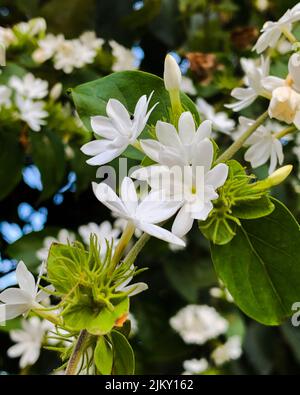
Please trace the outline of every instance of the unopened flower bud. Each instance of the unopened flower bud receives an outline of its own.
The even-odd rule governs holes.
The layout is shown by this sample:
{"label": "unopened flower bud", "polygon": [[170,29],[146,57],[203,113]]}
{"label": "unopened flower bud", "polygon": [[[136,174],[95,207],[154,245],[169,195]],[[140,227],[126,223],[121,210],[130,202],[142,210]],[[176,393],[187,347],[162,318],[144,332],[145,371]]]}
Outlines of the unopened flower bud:
{"label": "unopened flower bud", "polygon": [[172,56],[168,54],[165,59],[164,68],[164,80],[165,86],[168,91],[178,91],[180,90],[181,82],[182,78],[180,69],[176,61]]}
{"label": "unopened flower bud", "polygon": [[292,81],[292,86],[297,90],[299,90],[300,88],[300,54],[296,53],[295,53],[290,57],[288,65],[289,73],[290,76]]}
{"label": "unopened flower bud", "polygon": [[278,185],[284,181],[289,175],[291,172],[293,168],[293,166],[291,165],[287,165],[278,169],[271,174],[266,180],[270,185],[270,186],[274,186]]}
{"label": "unopened flower bud", "polygon": [[52,100],[55,101],[59,98],[62,92],[62,89],[63,87],[61,83],[56,83],[52,88],[50,92],[50,95],[49,95]]}
{"label": "unopened flower bud", "polygon": [[269,107],[269,115],[271,118],[275,118],[280,121],[286,122],[288,124],[294,123],[296,115],[300,108],[300,95],[289,86],[283,86],[277,88],[273,91],[272,96]]}

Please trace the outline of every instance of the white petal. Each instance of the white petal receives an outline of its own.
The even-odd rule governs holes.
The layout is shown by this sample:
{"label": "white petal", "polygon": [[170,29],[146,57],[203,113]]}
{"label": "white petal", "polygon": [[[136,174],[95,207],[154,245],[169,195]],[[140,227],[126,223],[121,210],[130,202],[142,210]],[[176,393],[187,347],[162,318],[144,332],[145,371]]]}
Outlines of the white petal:
{"label": "white petal", "polygon": [[157,238],[163,240],[167,242],[176,244],[181,246],[185,246],[185,245],[184,241],[179,238],[169,231],[156,225],[143,222],[137,222],[137,227],[144,232]]}
{"label": "white petal", "polygon": [[133,216],[134,216],[138,205],[138,198],[135,187],[134,183],[129,177],[125,177],[122,182],[121,189],[121,197],[123,202],[126,207],[128,212]]}
{"label": "white petal", "polygon": [[23,261],[20,261],[17,267],[16,272],[16,277],[20,288],[29,294],[35,296],[36,292],[36,286],[34,277],[30,271],[27,268]]}
{"label": "white petal", "polygon": [[21,289],[17,288],[9,288],[5,290],[0,294],[0,299],[3,303],[14,304],[22,304],[31,303],[34,297],[36,292],[34,288],[34,293],[33,295]]}
{"label": "white petal", "polygon": [[6,321],[7,320],[13,319],[23,314],[29,310],[31,308],[27,305],[29,304],[9,304],[7,305],[0,305],[0,309],[2,312],[0,310],[0,317],[1,319],[4,317]]}
{"label": "white petal", "polygon": [[127,147],[125,146],[126,147],[108,149],[108,150],[99,154],[94,157],[87,160],[86,163],[92,165],[96,165],[100,166],[107,163],[111,162],[111,161],[119,156],[125,151]]}
{"label": "white petal", "polygon": [[20,343],[12,346],[7,350],[7,354],[10,358],[14,358],[19,357],[23,354],[27,347],[28,346],[24,343]]}
{"label": "white petal", "polygon": [[270,77],[266,77],[262,80],[262,84],[265,89],[271,92],[277,88],[283,86],[284,86],[285,82],[283,79],[277,77],[269,76]]}
{"label": "white petal", "polygon": [[130,296],[130,297],[140,293],[148,289],[148,285],[146,283],[140,282],[141,283],[136,283],[123,288],[122,291],[123,292],[129,292],[128,296]]}
{"label": "white petal", "polygon": [[166,220],[170,218],[174,215],[181,205],[181,202],[176,201],[172,200],[166,200],[166,198],[163,198],[161,191],[157,191],[155,192],[150,192],[142,201],[139,205],[136,213],[136,217],[140,220],[145,222],[154,223],[158,223]]}
{"label": "white petal", "polygon": [[211,168],[214,152],[213,145],[211,141],[207,139],[201,141],[195,148],[193,155],[193,160],[192,162],[193,166],[203,166],[204,168],[204,173],[208,172]]}
{"label": "white petal", "polygon": [[[40,290],[37,294],[36,298],[36,302],[38,302],[38,303],[44,300],[45,299],[47,299],[50,295],[50,294],[43,290]],[[53,286],[51,285],[49,285],[45,287],[46,290],[53,291],[55,290]]]}
{"label": "white petal", "polygon": [[125,206],[121,200],[112,189],[111,187],[104,183],[100,183],[100,184],[93,183],[93,189],[94,193],[98,200],[111,210],[117,213],[120,217],[124,217],[128,214]]}
{"label": "white petal", "polygon": [[162,144],[159,142],[155,140],[148,139],[146,140],[140,140],[140,143],[144,152],[149,158],[158,163],[159,161],[159,153],[163,148]]}
{"label": "white petal", "polygon": [[209,120],[207,120],[202,122],[197,130],[195,138],[195,143],[198,144],[198,143],[206,138],[210,138],[211,137],[212,129],[212,122]]}
{"label": "white petal", "polygon": [[111,140],[118,136],[118,132],[113,125],[111,121],[108,117],[100,116],[95,116],[91,117],[91,125],[93,132],[102,137]]}
{"label": "white petal", "polygon": [[193,225],[194,220],[191,216],[185,204],[179,211],[176,217],[172,226],[172,232],[176,235],[180,237],[182,237],[188,233],[191,229]]}
{"label": "white petal", "polygon": [[203,207],[202,210],[197,213],[193,213],[193,217],[198,220],[203,220],[204,222],[207,218],[209,214],[213,208],[213,204],[210,202],[206,202]]}
{"label": "white petal", "polygon": [[125,134],[126,133],[131,129],[132,123],[130,119],[130,116],[127,110],[123,104],[119,101],[115,99],[110,99],[107,104],[106,110],[107,114],[112,120],[113,124],[118,130],[119,131]]}
{"label": "white petal", "polygon": [[192,143],[195,136],[195,123],[192,114],[189,112],[185,112],[181,114],[181,115],[178,122],[179,136],[183,144],[187,144],[187,145]]}
{"label": "white petal", "polygon": [[172,147],[176,148],[180,148],[181,147],[181,143],[177,132],[174,126],[168,123],[160,121],[158,121],[156,125],[156,134],[158,139],[163,145]]}
{"label": "white petal", "polygon": [[102,140],[94,140],[89,142],[85,144],[81,147],[81,151],[86,155],[93,156],[97,155],[110,149],[114,149],[115,148],[110,140],[100,139]]}
{"label": "white petal", "polygon": [[205,183],[211,185],[216,189],[223,185],[224,185],[228,175],[228,167],[225,163],[221,163],[217,165],[207,173],[205,179]]}

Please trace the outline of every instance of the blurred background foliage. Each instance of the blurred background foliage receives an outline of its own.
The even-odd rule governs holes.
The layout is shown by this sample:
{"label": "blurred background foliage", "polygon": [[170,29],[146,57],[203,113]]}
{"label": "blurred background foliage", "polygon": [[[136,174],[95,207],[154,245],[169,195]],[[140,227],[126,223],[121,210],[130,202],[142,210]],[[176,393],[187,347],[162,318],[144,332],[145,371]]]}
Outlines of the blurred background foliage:
{"label": "blurred background foliage", "polygon": [[[182,68],[194,82],[198,97],[204,97],[220,109],[228,101],[231,89],[239,84],[242,74],[239,61],[240,57],[253,57],[251,49],[258,36],[260,28],[266,20],[276,20],[289,8],[298,2],[290,0],[263,1],[257,0],[80,0],[0,0],[0,26],[7,27],[38,16],[47,20],[48,32],[63,33],[66,38],[76,38],[85,31],[96,30],[97,36],[107,40],[114,40],[129,48],[137,46],[142,54],[140,69],[162,76],[164,56],[170,51],[176,51]],[[138,322],[139,331],[132,341],[137,357],[137,373],[181,373],[183,360],[210,355],[210,345],[197,346],[185,344],[169,325],[169,319],[181,308],[188,304],[210,304],[229,320],[231,332],[243,337],[243,355],[239,360],[230,362],[220,369],[218,373],[233,374],[298,374],[300,370],[300,329],[291,326],[289,321],[280,327],[265,327],[244,316],[232,303],[211,296],[208,289],[218,285],[210,259],[208,245],[195,228],[188,241],[188,247],[185,251],[172,252],[165,243],[152,239],[139,258],[136,264],[151,268],[142,276],[151,288],[133,301],[132,311]],[[70,121],[69,129],[73,131],[68,139],[58,123],[47,127],[46,134],[32,132],[29,137],[33,148],[29,153],[26,141],[13,139],[11,129],[2,126],[0,132],[0,243],[1,251],[0,274],[0,290],[14,281],[13,269],[16,261],[22,258],[30,268],[36,268],[39,263],[36,254],[46,236],[56,235],[59,229],[66,228],[76,233],[79,226],[89,222],[99,223],[108,218],[107,210],[95,199],[89,183],[95,178],[96,168],[87,166],[79,148],[84,140],[89,138],[87,132]],[[45,65],[34,74],[49,81],[53,85],[57,82],[63,83],[63,103],[69,102],[67,88],[109,74],[111,66],[109,55],[92,66],[75,71],[67,75]],[[0,336],[0,370],[12,373],[18,372],[18,361],[7,358],[6,351],[11,344],[5,326]],[[277,189],[276,193],[299,218],[299,196],[291,184]],[[31,373],[49,373],[57,364],[56,355],[46,350],[35,366],[31,368]],[[17,53],[12,56],[13,65],[12,74],[34,71],[34,65]],[[243,114],[256,117],[262,104],[258,102]],[[277,74],[283,73],[285,67],[281,57],[275,63]],[[74,155],[71,159],[66,156],[66,144],[72,147]],[[219,138],[223,145],[229,143],[228,137],[223,135]],[[264,166],[258,173],[262,176],[268,172]],[[36,172],[41,174],[43,188],[40,182]],[[19,322],[12,322],[11,326],[18,326]]]}

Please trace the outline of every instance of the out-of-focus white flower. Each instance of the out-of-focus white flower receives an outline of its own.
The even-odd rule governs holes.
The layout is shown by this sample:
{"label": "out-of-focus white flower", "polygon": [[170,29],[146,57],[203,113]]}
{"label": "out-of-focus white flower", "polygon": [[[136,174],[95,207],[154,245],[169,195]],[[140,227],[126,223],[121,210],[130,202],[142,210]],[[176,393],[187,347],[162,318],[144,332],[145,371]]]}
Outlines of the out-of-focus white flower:
{"label": "out-of-focus white flower", "polygon": [[[0,301],[4,303],[0,305],[0,318],[4,317],[6,321],[17,317],[27,312],[33,308],[41,308],[40,302],[49,297],[49,295],[44,290],[38,291],[38,286],[35,282],[34,276],[31,273],[27,268],[23,261],[20,261],[17,266],[16,272],[16,276],[19,288],[9,288],[0,293]],[[48,289],[52,288],[52,286],[47,286]]]}
{"label": "out-of-focus white flower", "polygon": [[197,94],[197,91],[192,80],[189,78],[185,76],[182,76],[181,87],[180,86],[181,91],[185,93],[193,96]]}
{"label": "out-of-focus white flower", "polygon": [[299,4],[291,9],[288,9],[284,15],[276,22],[269,21],[265,23],[261,31],[261,34],[252,50],[256,50],[259,54],[266,50],[268,47],[275,48],[283,32],[284,31],[291,32],[293,23],[300,20],[300,11]]}
{"label": "out-of-focus white flower", "polygon": [[96,32],[91,31],[87,31],[87,32],[82,33],[79,39],[82,43],[85,46],[91,49],[95,50],[99,50],[102,46],[104,44],[104,40],[102,38],[98,38],[95,33]]}
{"label": "out-of-focus white flower", "polygon": [[214,308],[206,305],[188,305],[179,311],[175,316],[170,319],[170,324],[173,329],[180,334],[185,343],[190,344],[204,344],[209,340],[217,337],[227,331],[228,327],[228,322],[223,317],[222,318]]}
{"label": "out-of-focus white flower", "polygon": [[261,64],[257,65],[252,59],[241,58],[241,64],[245,74],[244,82],[247,87],[245,88],[234,88],[230,94],[239,101],[231,104],[227,104],[224,106],[231,109],[234,111],[239,111],[247,107],[253,103],[259,95],[263,94],[264,88],[263,82],[265,78],[269,75],[269,70],[270,66],[269,59],[261,56]]}
{"label": "out-of-focus white flower", "polygon": [[256,0],[255,3],[256,8],[260,11],[263,12],[267,10],[270,6],[269,0]]}
{"label": "out-of-focus white flower", "polygon": [[33,36],[37,35],[46,31],[47,27],[46,21],[45,19],[41,17],[37,17],[30,20],[28,23],[30,30],[30,34]]}
{"label": "out-of-focus white flower", "polygon": [[80,40],[76,39],[70,40],[65,40],[57,46],[54,56],[54,65],[55,69],[63,71],[68,74],[72,72],[74,68],[81,68],[87,64],[93,63],[96,54],[95,50],[83,44]]}
{"label": "out-of-focus white flower", "polygon": [[169,231],[157,225],[173,216],[179,207],[178,202],[163,198],[160,192],[150,192],[143,200],[139,201],[133,181],[129,178],[125,176],[121,186],[121,200],[116,194],[107,184],[103,183],[98,184],[93,183],[94,192],[98,200],[101,202],[120,217],[130,221],[137,228],[148,234],[168,242],[184,245],[184,242]]}
{"label": "out-of-focus white flower", "polygon": [[283,38],[278,43],[276,48],[279,53],[283,55],[292,51],[292,44],[287,40]]}
{"label": "out-of-focus white flower", "polygon": [[106,111],[108,117],[102,116],[95,116],[91,117],[91,126],[95,134],[101,137],[101,139],[94,140],[82,146],[81,150],[85,154],[93,157],[86,162],[91,165],[102,165],[109,162],[122,154],[130,144],[134,143],[144,129],[151,113],[156,105],[156,103],[148,112],[148,107],[152,96],[152,93],[147,100],[146,95],[143,95],[138,101],[135,108],[133,117],[131,117],[129,112],[121,102],[115,99],[110,99],[107,104]]}
{"label": "out-of-focus white flower", "polygon": [[182,78],[181,71],[174,57],[169,54],[165,57],[164,68],[164,82],[166,90],[171,91],[179,91],[181,88]]}
{"label": "out-of-focus white flower", "polygon": [[112,227],[111,223],[108,221],[104,221],[99,225],[95,223],[90,223],[86,225],[83,225],[78,228],[78,231],[85,244],[88,245],[90,244],[90,235],[94,233],[97,237],[100,248],[100,253],[103,258],[106,254],[107,250],[107,241],[110,245],[113,241],[113,245],[115,248],[118,242],[118,237],[120,234],[119,230]]}
{"label": "out-of-focus white flower", "polygon": [[113,55],[115,59],[112,68],[112,70],[116,72],[119,71],[128,70],[132,70],[136,69],[136,59],[132,51],[113,40],[110,40],[109,43],[112,49],[112,55]]}
{"label": "out-of-focus white flower", "polygon": [[14,330],[10,331],[10,337],[16,344],[10,347],[7,351],[7,355],[12,358],[20,357],[19,365],[21,369],[35,364],[39,357],[43,342],[46,334],[48,330],[52,328],[52,324],[45,320],[41,321],[38,317],[31,317],[26,320],[22,320],[22,329]]}
{"label": "out-of-focus white flower", "polygon": [[230,135],[230,132],[234,129],[235,125],[235,121],[229,118],[227,112],[216,112],[213,106],[212,106],[202,98],[197,98],[196,105],[198,109],[200,116],[206,120],[210,120],[214,129],[225,134]]}
{"label": "out-of-focus white flower", "polygon": [[58,234],[56,238],[51,236],[46,237],[43,242],[43,247],[36,252],[36,257],[42,261],[46,261],[48,257],[49,250],[53,242],[54,243],[58,243],[65,244],[74,242],[76,238],[74,234],[66,229],[61,229]]}
{"label": "out-of-focus white flower", "polygon": [[219,366],[231,360],[235,360],[239,358],[242,354],[242,347],[241,340],[240,336],[231,336],[226,342],[226,343],[218,347],[212,352],[211,356],[217,366]]}
{"label": "out-of-focus white flower", "polygon": [[41,99],[45,97],[48,93],[48,82],[39,78],[35,78],[33,74],[27,73],[22,79],[16,76],[12,76],[9,81],[9,86],[16,91],[19,96],[26,99]]}
{"label": "out-of-focus white flower", "polygon": [[209,367],[208,361],[204,358],[199,359],[199,360],[194,358],[194,359],[184,361],[183,363],[183,367],[185,370],[183,374],[184,375],[193,375],[200,374],[207,370]]}
{"label": "out-of-focus white flower", "polygon": [[16,37],[13,31],[9,28],[0,27],[0,43],[4,45],[6,48],[8,47],[16,41]]}
{"label": "out-of-focus white flower", "polygon": [[4,85],[0,85],[0,108],[3,107],[9,108],[11,105],[11,96],[12,92],[10,88]]}
{"label": "out-of-focus white flower", "polygon": [[46,35],[46,37],[38,41],[38,48],[33,52],[32,56],[35,62],[40,63],[42,63],[54,56],[55,52],[56,52],[57,48],[65,42],[64,36],[61,34],[56,36],[50,33]]}
{"label": "out-of-focus white flower", "polygon": [[38,132],[41,130],[41,126],[47,124],[45,119],[48,115],[48,112],[44,110],[45,103],[42,101],[33,101],[29,99],[25,99],[20,96],[16,96],[16,105],[18,109],[20,119],[27,123],[33,131]]}
{"label": "out-of-focus white flower", "polygon": [[201,123],[197,130],[196,129],[194,118],[190,112],[185,112],[181,114],[178,123],[178,133],[174,126],[170,123],[158,121],[156,125],[156,135],[158,140],[146,139],[148,140],[141,140],[141,145],[146,155],[154,161],[162,165],[170,166],[177,165],[188,165],[192,163],[192,160],[198,150],[198,145],[206,138],[210,138],[212,130],[212,125],[211,121],[205,121]]}

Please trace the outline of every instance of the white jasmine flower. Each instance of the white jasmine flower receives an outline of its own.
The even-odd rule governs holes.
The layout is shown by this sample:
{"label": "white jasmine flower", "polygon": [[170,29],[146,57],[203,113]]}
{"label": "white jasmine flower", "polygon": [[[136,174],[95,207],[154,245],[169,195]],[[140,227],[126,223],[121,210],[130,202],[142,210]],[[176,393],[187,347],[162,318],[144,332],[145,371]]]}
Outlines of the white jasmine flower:
{"label": "white jasmine flower", "polygon": [[112,49],[112,55],[114,56],[115,60],[112,67],[112,71],[118,72],[119,71],[128,70],[132,70],[136,69],[135,62],[136,60],[134,55],[132,51],[113,40],[110,40],[109,43]]}
{"label": "white jasmine flower", "polygon": [[91,156],[93,156],[93,158],[87,160],[87,163],[91,165],[102,165],[116,158],[124,152],[129,145],[134,143],[145,127],[151,113],[156,105],[155,105],[147,112],[149,103],[153,94],[151,94],[148,99],[144,94],[138,101],[135,108],[133,118],[122,103],[115,99],[110,99],[107,104],[106,111],[108,117],[102,116],[97,116],[91,117],[91,126],[95,134],[101,137],[102,139],[94,140],[84,145],[81,149],[84,154]]}
{"label": "white jasmine flower", "polygon": [[222,317],[218,313],[214,308],[206,305],[188,305],[179,311],[175,316],[170,319],[170,324],[173,329],[180,334],[185,343],[190,344],[197,344],[201,345],[207,342],[208,340],[213,339],[226,332],[228,328],[228,322]]}
{"label": "white jasmine flower", "polygon": [[54,67],[58,70],[62,70],[68,74],[72,72],[74,68],[81,68],[87,64],[92,64],[96,55],[95,50],[85,45],[83,45],[81,41],[77,39],[71,40],[66,40],[61,43],[57,46],[56,51],[54,57]]}
{"label": "white jasmine flower", "polygon": [[38,45],[39,47],[33,52],[32,56],[35,62],[40,63],[42,63],[54,56],[55,52],[56,52],[57,48],[65,42],[64,36],[61,34],[56,36],[50,33],[46,35],[46,37],[38,41]]}
{"label": "white jasmine flower", "polygon": [[259,54],[266,50],[268,47],[275,48],[282,34],[283,30],[284,30],[290,33],[292,29],[292,23],[300,20],[300,13],[299,4],[298,4],[291,9],[288,9],[284,15],[276,22],[269,21],[265,23],[261,31],[262,33],[258,39],[253,49]]}
{"label": "white jasmine flower", "polygon": [[185,93],[193,96],[197,94],[197,91],[192,80],[189,78],[185,76],[182,76],[181,86],[180,87],[181,91]]}
{"label": "white jasmine flower", "polygon": [[8,47],[16,41],[16,37],[13,31],[9,28],[5,28],[0,26],[0,43],[4,45],[6,48]]}
{"label": "white jasmine flower", "polygon": [[198,144],[206,138],[211,136],[212,128],[211,130],[212,125],[211,121],[203,121],[196,131],[195,122],[191,113],[189,112],[185,112],[181,114],[178,123],[178,133],[174,125],[159,120],[156,125],[156,135],[158,140],[141,140],[141,145],[146,155],[159,164],[168,166],[179,165],[187,165],[191,164],[193,158],[198,148]]}
{"label": "white jasmine flower", "polygon": [[0,85],[0,108],[2,107],[9,108],[11,105],[11,96],[12,92],[10,88],[4,85]]}
{"label": "white jasmine flower", "polygon": [[107,251],[107,243],[113,243],[114,248],[118,242],[118,237],[120,234],[120,230],[114,229],[109,221],[104,221],[99,225],[95,223],[90,223],[86,225],[83,225],[78,228],[78,231],[85,244],[89,246],[90,242],[90,235],[94,233],[97,237],[100,249],[101,256],[105,256]]}
{"label": "white jasmine flower", "polygon": [[239,358],[242,354],[241,339],[239,336],[233,336],[228,339],[226,343],[216,348],[211,355],[212,359],[214,360],[215,364],[219,366],[231,360],[235,360]]}
{"label": "white jasmine flower", "polygon": [[73,243],[76,239],[74,234],[66,229],[61,229],[58,233],[57,237],[56,238],[51,236],[46,237],[43,242],[43,247],[36,252],[36,256],[42,261],[46,261],[48,257],[49,250],[53,242],[54,243],[59,243],[64,244]]}
{"label": "white jasmine flower", "polygon": [[45,103],[42,101],[37,101],[35,102],[29,99],[24,99],[20,96],[16,96],[16,105],[19,111],[19,115],[20,119],[27,123],[32,130],[38,132],[41,130],[41,126],[47,123],[45,119],[49,114],[44,109]]}
{"label": "white jasmine flower", "polygon": [[144,199],[139,202],[135,187],[133,182],[130,178],[125,177],[121,186],[121,200],[116,194],[107,184],[103,183],[98,184],[93,183],[94,192],[98,200],[101,202],[120,217],[132,222],[135,226],[137,228],[148,234],[168,242],[184,245],[184,242],[169,231],[156,225],[172,217],[179,207],[178,202],[160,198],[162,197],[160,192],[150,192]]}
{"label": "white jasmine flower", "polygon": [[[280,124],[272,122],[267,122],[265,126],[261,126],[248,138],[244,144],[244,146],[250,146],[244,156],[245,160],[250,162],[252,167],[256,168],[266,163],[270,160],[269,173],[270,174],[275,170],[277,163],[282,164],[284,159],[283,150],[281,142],[275,137],[277,132],[281,129]],[[253,125],[255,121],[244,117],[239,117],[240,126],[237,137],[244,131],[252,125]]]}
{"label": "white jasmine flower", "polygon": [[[0,305],[0,317],[4,317],[7,321],[8,320],[15,318],[27,312],[33,308],[41,308],[40,302],[49,297],[49,295],[44,291],[38,291],[38,286],[36,285],[34,277],[27,268],[23,261],[20,261],[17,266],[16,273],[16,278],[20,288],[9,288],[0,293],[0,301],[4,303]],[[48,289],[51,289],[49,285]]]}
{"label": "white jasmine flower", "polygon": [[239,111],[247,107],[253,103],[259,95],[263,94],[264,88],[263,82],[265,78],[269,75],[269,70],[270,66],[269,59],[261,56],[261,63],[262,64],[258,65],[250,59],[241,58],[241,64],[244,71],[246,75],[245,76],[244,81],[247,87],[245,88],[241,88],[239,87],[232,90],[231,95],[239,101],[234,103],[225,105],[225,107],[232,109],[234,111]]}
{"label": "white jasmine flower", "polygon": [[234,129],[235,125],[235,121],[229,118],[227,113],[225,112],[216,112],[213,106],[212,106],[202,98],[198,98],[196,102],[196,105],[198,109],[200,116],[204,118],[206,120],[210,120],[212,123],[212,127],[216,130],[225,134],[231,135],[230,134],[230,132]]}
{"label": "white jasmine flower", "polygon": [[199,374],[207,370],[209,367],[208,361],[204,358],[199,359],[199,360],[194,358],[194,359],[184,361],[183,363],[183,367],[185,370],[183,374],[186,375],[192,375]]}
{"label": "white jasmine flower", "polygon": [[14,330],[10,331],[10,337],[16,344],[10,347],[7,351],[7,355],[11,358],[21,357],[20,358],[19,364],[21,369],[35,364],[39,357],[44,339],[47,332],[52,326],[49,322],[44,320],[42,321],[37,317],[31,317],[26,320],[22,320],[22,329]]}
{"label": "white jasmine flower", "polygon": [[187,234],[192,227],[194,220],[206,220],[213,207],[212,200],[219,198],[216,190],[224,184],[228,175],[228,166],[223,163],[219,164],[212,168],[214,150],[212,142],[207,138],[202,141],[193,147],[192,161],[191,166],[185,165],[182,172],[178,166],[170,165],[173,167],[161,166],[151,166],[135,171],[132,175],[132,177],[147,181],[153,189],[162,191],[168,196],[181,203],[181,207],[174,221],[172,228],[172,232],[180,238]]}
{"label": "white jasmine flower", "polygon": [[280,121],[284,121],[285,123],[290,124],[294,123],[297,128],[300,129],[300,94],[288,86],[277,87],[273,92],[268,111],[270,118],[275,118]]}
{"label": "white jasmine flower", "polygon": [[48,82],[39,78],[35,78],[33,74],[29,73],[22,78],[16,76],[12,76],[9,81],[9,86],[15,90],[19,96],[28,99],[41,99],[45,97],[48,93]]}
{"label": "white jasmine flower", "polygon": [[91,31],[87,31],[87,32],[82,33],[79,39],[82,43],[85,46],[91,49],[95,50],[99,50],[102,46],[104,44],[104,40],[102,38],[98,38],[95,33],[96,32]]}
{"label": "white jasmine flower", "polygon": [[174,57],[169,54],[165,57],[164,68],[164,82],[166,90],[171,91],[179,91],[181,87],[182,77],[180,69]]}

